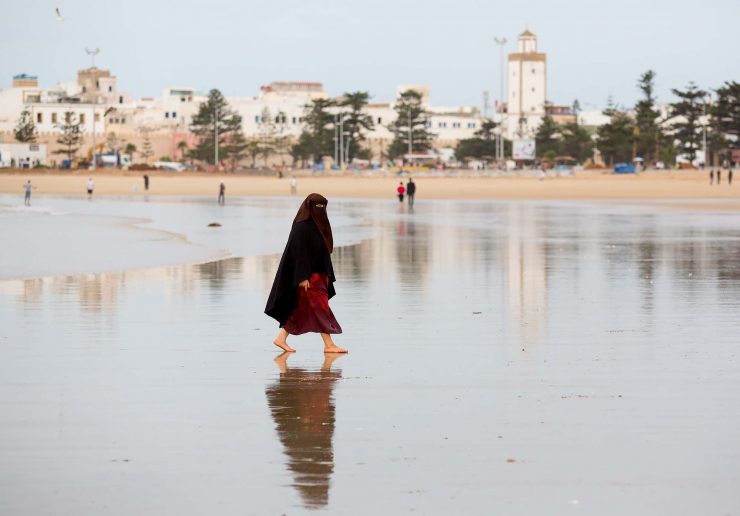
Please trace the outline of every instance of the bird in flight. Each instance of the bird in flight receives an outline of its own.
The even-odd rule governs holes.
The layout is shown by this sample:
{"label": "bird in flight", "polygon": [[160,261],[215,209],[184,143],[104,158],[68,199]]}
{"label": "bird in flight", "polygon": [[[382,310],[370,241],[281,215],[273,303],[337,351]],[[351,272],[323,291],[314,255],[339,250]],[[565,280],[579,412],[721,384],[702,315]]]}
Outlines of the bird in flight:
{"label": "bird in flight", "polygon": [[56,8],[55,10],[56,16],[58,21],[64,21],[64,17],[62,16],[59,8]]}

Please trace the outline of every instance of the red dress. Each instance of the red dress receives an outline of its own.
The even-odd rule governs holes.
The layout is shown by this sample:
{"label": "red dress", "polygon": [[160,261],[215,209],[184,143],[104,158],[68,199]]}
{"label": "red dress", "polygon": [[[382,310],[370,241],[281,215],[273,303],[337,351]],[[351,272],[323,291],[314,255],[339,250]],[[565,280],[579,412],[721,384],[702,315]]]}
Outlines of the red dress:
{"label": "red dress", "polygon": [[309,288],[297,287],[298,299],[290,316],[282,327],[290,334],[298,335],[309,332],[333,334],[343,333],[341,328],[329,306],[328,290],[329,280],[328,275],[321,273],[312,273],[309,280]]}

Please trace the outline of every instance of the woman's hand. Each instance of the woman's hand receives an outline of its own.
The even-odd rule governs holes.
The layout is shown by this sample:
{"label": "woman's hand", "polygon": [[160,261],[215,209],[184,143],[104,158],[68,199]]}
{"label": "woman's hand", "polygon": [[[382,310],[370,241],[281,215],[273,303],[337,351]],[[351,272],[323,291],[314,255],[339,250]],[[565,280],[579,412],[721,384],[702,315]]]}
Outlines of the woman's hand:
{"label": "woman's hand", "polygon": [[305,280],[301,282],[300,282],[298,286],[305,289],[307,291],[309,287],[309,280]]}

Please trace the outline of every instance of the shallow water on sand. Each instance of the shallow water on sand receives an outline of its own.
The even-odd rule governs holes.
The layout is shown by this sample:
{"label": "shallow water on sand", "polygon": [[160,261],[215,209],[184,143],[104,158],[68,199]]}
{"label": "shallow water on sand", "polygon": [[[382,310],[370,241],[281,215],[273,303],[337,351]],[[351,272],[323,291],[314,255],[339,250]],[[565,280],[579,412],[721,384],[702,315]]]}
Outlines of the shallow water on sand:
{"label": "shallow water on sand", "polygon": [[[274,361],[276,324],[261,313],[280,256],[239,257],[198,265],[0,282],[0,514],[290,514],[321,509],[344,514],[701,514],[729,514],[740,505],[740,361],[740,215],[682,212],[651,207],[566,203],[419,202],[413,213],[390,202],[335,201],[329,206],[347,220],[335,230],[339,239],[362,242],[336,249],[333,258],[339,282],[332,306],[345,332],[336,341],[351,353],[334,361],[324,358],[317,335],[291,338],[299,353]],[[251,210],[294,215],[296,200],[243,201]],[[222,242],[243,238],[238,230]]]}

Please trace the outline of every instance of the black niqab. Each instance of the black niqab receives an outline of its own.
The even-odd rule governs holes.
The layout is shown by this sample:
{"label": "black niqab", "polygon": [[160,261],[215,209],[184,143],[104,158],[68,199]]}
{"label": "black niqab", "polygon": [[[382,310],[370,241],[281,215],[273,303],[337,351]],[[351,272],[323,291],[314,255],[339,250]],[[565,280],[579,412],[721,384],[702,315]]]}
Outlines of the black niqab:
{"label": "black niqab", "polygon": [[326,198],[316,193],[311,193],[306,198],[301,205],[294,220],[295,223],[310,219],[315,223],[325,242],[329,253],[333,252],[333,238],[331,226],[327,216],[326,207],[328,202]]}

